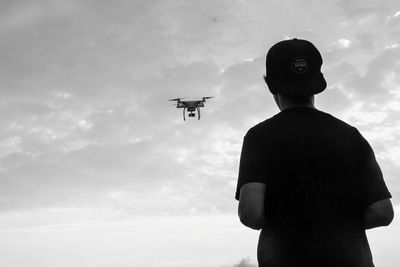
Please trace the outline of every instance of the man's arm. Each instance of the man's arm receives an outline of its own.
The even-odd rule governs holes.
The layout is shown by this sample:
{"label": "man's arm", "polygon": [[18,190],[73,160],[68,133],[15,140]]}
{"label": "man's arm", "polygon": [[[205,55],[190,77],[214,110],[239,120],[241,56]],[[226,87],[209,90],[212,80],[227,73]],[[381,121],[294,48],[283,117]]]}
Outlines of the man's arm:
{"label": "man's arm", "polygon": [[369,229],[382,226],[386,226],[390,224],[393,219],[394,215],[392,204],[390,200],[391,199],[385,199],[376,202],[367,207],[365,211],[364,212],[364,223],[365,229]]}
{"label": "man's arm", "polygon": [[253,229],[258,230],[262,228],[265,222],[265,214],[264,210],[265,194],[266,185],[264,183],[256,182],[251,182],[242,185],[240,189],[240,195],[238,209],[238,213],[240,220],[244,225]]}

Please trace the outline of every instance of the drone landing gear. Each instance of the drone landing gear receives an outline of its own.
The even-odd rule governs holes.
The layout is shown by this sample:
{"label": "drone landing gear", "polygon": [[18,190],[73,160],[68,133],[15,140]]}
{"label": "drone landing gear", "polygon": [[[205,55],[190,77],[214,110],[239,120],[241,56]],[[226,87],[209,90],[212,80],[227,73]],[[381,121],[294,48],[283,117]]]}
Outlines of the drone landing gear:
{"label": "drone landing gear", "polygon": [[201,108],[197,107],[198,115],[198,120],[200,120],[200,109]]}

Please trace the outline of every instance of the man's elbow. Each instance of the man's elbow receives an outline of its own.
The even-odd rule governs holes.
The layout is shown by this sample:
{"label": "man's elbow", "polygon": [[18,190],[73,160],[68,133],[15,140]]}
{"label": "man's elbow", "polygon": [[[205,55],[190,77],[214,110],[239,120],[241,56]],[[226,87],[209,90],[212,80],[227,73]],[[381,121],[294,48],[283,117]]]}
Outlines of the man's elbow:
{"label": "man's elbow", "polygon": [[383,226],[387,226],[393,221],[394,217],[394,211],[392,207],[382,216],[382,222]]}
{"label": "man's elbow", "polygon": [[366,209],[364,216],[366,229],[370,229],[376,227],[387,226],[393,221],[394,217],[394,211],[392,206],[390,200],[387,199],[374,203]]}
{"label": "man's elbow", "polygon": [[239,217],[242,224],[250,228],[255,230],[259,230],[263,228],[265,221],[265,219],[263,215],[259,215],[241,214],[239,212]]}
{"label": "man's elbow", "polygon": [[393,210],[389,211],[385,212],[387,213],[380,214],[380,216],[378,218],[377,227],[388,226],[392,222],[394,218],[394,214]]}
{"label": "man's elbow", "polygon": [[265,184],[261,183],[247,183],[241,187],[238,208],[238,214],[241,222],[246,226],[255,230],[259,230],[264,227],[265,219],[264,207],[265,197]]}

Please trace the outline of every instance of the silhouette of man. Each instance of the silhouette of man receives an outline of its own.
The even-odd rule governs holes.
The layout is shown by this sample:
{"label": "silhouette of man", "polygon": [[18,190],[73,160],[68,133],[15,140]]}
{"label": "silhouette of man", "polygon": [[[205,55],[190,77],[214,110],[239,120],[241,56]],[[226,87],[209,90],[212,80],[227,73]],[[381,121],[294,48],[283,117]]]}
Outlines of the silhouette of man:
{"label": "silhouette of man", "polygon": [[280,110],[276,115],[252,127],[244,137],[239,170],[239,174],[235,199],[239,200],[238,212],[241,222],[246,226],[261,231],[259,238],[257,256],[260,267],[324,267],[328,266],[347,267],[374,267],[365,229],[389,225],[393,218],[393,208],[390,200],[391,195],[386,186],[382,174],[371,147],[356,128],[314,107],[314,95],[323,91],[326,87],[326,82],[321,72],[322,58],[319,52],[313,44],[305,40],[293,39],[279,42],[270,48],[266,58],[266,73],[265,80]]}

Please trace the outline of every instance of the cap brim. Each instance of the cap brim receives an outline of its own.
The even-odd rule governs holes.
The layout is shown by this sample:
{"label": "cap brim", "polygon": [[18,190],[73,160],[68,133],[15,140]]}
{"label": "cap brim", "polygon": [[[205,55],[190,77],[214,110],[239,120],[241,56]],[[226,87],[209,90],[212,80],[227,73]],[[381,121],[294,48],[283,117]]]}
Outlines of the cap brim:
{"label": "cap brim", "polygon": [[319,77],[306,82],[296,82],[290,83],[278,81],[270,81],[270,86],[278,93],[282,93],[282,94],[299,96],[304,95],[311,95],[320,93],[326,89],[327,85],[327,84],[322,74]]}

